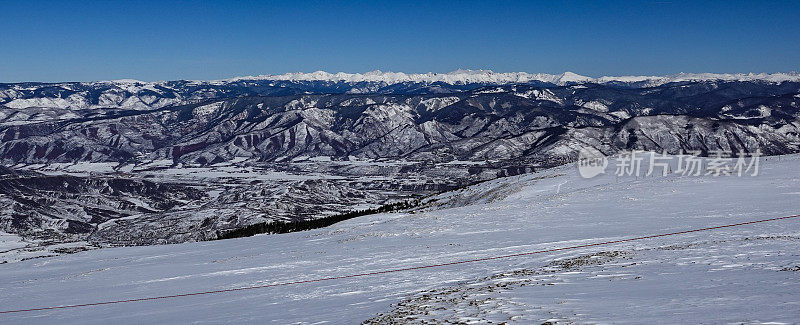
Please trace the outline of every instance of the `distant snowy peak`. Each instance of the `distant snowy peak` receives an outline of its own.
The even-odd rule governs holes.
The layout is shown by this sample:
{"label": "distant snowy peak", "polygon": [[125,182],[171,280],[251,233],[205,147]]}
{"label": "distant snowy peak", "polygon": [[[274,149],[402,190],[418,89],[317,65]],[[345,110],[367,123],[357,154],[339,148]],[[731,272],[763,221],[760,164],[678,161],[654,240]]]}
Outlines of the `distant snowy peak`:
{"label": "distant snowy peak", "polygon": [[515,84],[525,84],[540,87],[569,86],[593,83],[619,88],[636,88],[655,87],[676,82],[752,82],[775,84],[786,82],[800,82],[800,75],[796,72],[787,73],[733,74],[696,74],[684,73],[666,76],[627,76],[594,78],[570,72],[555,74],[517,72],[499,73],[488,70],[458,70],[447,73],[419,73],[385,72],[378,70],[364,73],[332,73],[321,71],[306,73],[300,72],[277,75],[250,76],[208,81],[191,81],[183,80],[148,82],[129,79],[89,82],[42,83],[35,82],[13,83],[0,83],[0,108],[22,109],[31,108],[88,109],[101,108],[152,109],[199,100],[254,96],[281,96],[303,94],[340,94],[344,93],[379,94],[425,94],[454,93],[473,90],[486,86],[499,86]]}
{"label": "distant snowy peak", "polygon": [[584,76],[568,71],[561,74],[557,76],[556,80],[552,82],[558,84],[577,83],[582,83],[593,82],[596,80],[590,77]]}
{"label": "distant snowy peak", "polygon": [[762,81],[779,83],[787,81],[800,82],[800,74],[796,72],[767,74],[769,73],[729,74],[697,73],[685,73],[663,76],[605,76],[598,78],[584,76],[571,72],[566,72],[556,75],[551,74],[519,72],[499,73],[488,70],[464,70],[460,69],[446,73],[419,73],[385,72],[378,70],[362,73],[347,73],[343,72],[333,73],[322,71],[307,73],[300,72],[277,75],[267,75],[240,77],[215,81],[211,83],[219,83],[252,80],[300,81],[323,81],[353,83],[366,82],[376,82],[388,84],[394,84],[407,82],[428,83],[466,84],[477,83],[500,84],[539,82],[561,85],[587,83],[613,83],[642,84],[646,86],[656,86],[673,82],[696,81]]}
{"label": "distant snowy peak", "polygon": [[682,73],[664,76],[620,76],[612,77],[606,76],[595,79],[592,82],[603,84],[610,83],[640,83],[644,86],[656,86],[674,82],[712,81],[734,81],[745,82],[760,81],[776,83],[787,82],[796,82],[800,81],[800,73],[794,72],[788,73],[751,73],[745,74],[741,73],[735,74],[694,73]]}
{"label": "distant snowy peak", "polygon": [[532,74],[523,72],[501,73],[496,73],[490,70],[464,70],[460,69],[446,73],[419,73],[385,72],[378,70],[363,73],[351,73],[339,72],[335,74],[323,71],[308,73],[297,72],[278,75],[269,75],[251,76],[222,80],[218,82],[226,82],[246,80],[269,80],[292,81],[324,81],[353,83],[366,82],[380,82],[388,84],[393,84],[409,82],[420,83],[432,83],[439,82],[451,84],[491,83],[496,84],[521,83],[534,81],[555,82],[564,75]]}

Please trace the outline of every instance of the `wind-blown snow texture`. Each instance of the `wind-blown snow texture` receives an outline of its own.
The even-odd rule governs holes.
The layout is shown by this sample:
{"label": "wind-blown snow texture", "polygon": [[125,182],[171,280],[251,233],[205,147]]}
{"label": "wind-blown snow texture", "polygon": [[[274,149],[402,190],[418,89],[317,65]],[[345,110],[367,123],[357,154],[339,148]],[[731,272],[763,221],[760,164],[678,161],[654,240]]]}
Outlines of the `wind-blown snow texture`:
{"label": "wind-blown snow texture", "polygon": [[[623,178],[608,175],[586,180],[570,165],[532,174],[503,178],[433,197],[418,212],[370,215],[312,231],[220,241],[157,246],[113,248],[0,265],[0,306],[5,310],[155,296],[319,278],[525,252],[798,214],[800,189],[799,155],[762,158],[758,177],[666,176]],[[404,321],[503,322],[526,324],[553,321],[584,323],[795,323],[800,317],[798,246],[800,242],[800,221],[793,219],[655,239],[508,259],[364,277],[166,300],[0,315],[1,323],[119,324],[148,323],[343,323]]]}

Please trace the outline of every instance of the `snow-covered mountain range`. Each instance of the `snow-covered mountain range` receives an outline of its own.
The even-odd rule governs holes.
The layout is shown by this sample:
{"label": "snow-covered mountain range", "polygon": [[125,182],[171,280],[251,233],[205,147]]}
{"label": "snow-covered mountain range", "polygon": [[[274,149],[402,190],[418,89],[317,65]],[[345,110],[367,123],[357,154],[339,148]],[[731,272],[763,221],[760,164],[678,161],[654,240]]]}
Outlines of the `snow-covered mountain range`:
{"label": "snow-covered mountain range", "polygon": [[767,75],[672,76],[669,83],[644,85],[657,79],[618,78],[604,82],[568,75],[554,77],[500,74],[483,71],[461,71],[441,76],[380,73],[357,75],[337,74],[289,75],[206,82],[180,81],[145,83],[134,81],[48,84],[34,83],[0,85],[0,163],[8,168],[0,170],[0,230],[20,235],[34,244],[141,245],[211,239],[228,230],[270,220],[302,220],[434,193],[499,177],[527,173],[573,161],[582,148],[612,156],[621,150],[692,151],[705,155],[715,151],[760,153],[768,155],[800,153],[800,85],[795,74]]}
{"label": "snow-covered mountain range", "polygon": [[290,73],[278,75],[265,75],[241,77],[216,81],[218,83],[245,80],[275,80],[298,81],[322,81],[356,83],[365,82],[373,82],[384,83],[388,85],[407,82],[424,83],[469,84],[474,83],[499,84],[541,82],[556,85],[562,85],[584,83],[629,83],[636,86],[656,86],[673,82],[696,81],[762,81],[771,82],[800,81],[800,76],[797,72],[785,73],[750,73],[746,74],[684,73],[661,76],[606,76],[595,78],[580,75],[569,71],[561,74],[552,74],[519,72],[499,73],[488,70],[462,70],[445,73],[418,73],[384,72],[379,70],[362,73],[331,73],[323,71],[318,71],[310,73]]}
{"label": "snow-covered mountain range", "polygon": [[[797,74],[590,78],[574,75],[499,74],[488,71],[457,71],[449,74],[343,73],[288,74],[212,81],[32,83],[0,84],[0,284],[2,310],[10,310],[158,296],[370,273],[377,276],[333,280],[220,294],[39,312],[0,314],[1,323],[130,323],[155,322],[317,323],[332,320],[370,324],[419,322],[484,323],[656,323],[789,323],[798,318],[796,245],[800,239],[796,218],[769,225],[761,223],[603,246],[580,246],[591,243],[797,214],[800,150],[800,81]],[[711,155],[715,152],[762,153],[758,178],[680,174],[674,157],[665,175],[620,178],[609,173],[590,179],[581,178],[571,163],[583,149],[609,156],[628,150]],[[401,212],[369,215],[308,231],[201,243],[255,225],[300,221],[317,223],[319,218],[403,201]],[[565,247],[580,248],[487,263],[455,264],[433,271],[419,266]],[[375,273],[395,268],[408,269],[391,275]]]}
{"label": "snow-covered mountain range", "polygon": [[687,82],[751,82],[778,83],[800,81],[800,74],[796,73],[702,74],[686,73],[664,76],[628,76],[591,78],[570,72],[554,75],[550,74],[517,72],[509,73],[496,73],[489,70],[459,70],[448,73],[409,74],[400,72],[332,73],[321,71],[310,73],[295,73],[241,77],[210,81],[170,81],[148,82],[127,79],[123,80],[90,82],[39,83],[33,82],[0,84],[0,105],[13,108],[47,107],[69,109],[104,108],[114,107],[137,109],[147,109],[158,108],[194,100],[248,96],[267,96],[297,94],[346,93],[399,94],[448,93],[470,90],[489,85],[524,84],[540,86],[560,86],[591,83],[626,88],[656,87],[665,84]]}
{"label": "snow-covered mountain range", "polygon": [[126,106],[100,109],[74,110],[59,108],[0,108],[0,161],[5,164],[96,162],[139,163],[155,160],[172,160],[174,164],[209,165],[238,159],[253,162],[284,162],[306,157],[328,157],[333,160],[368,159],[401,159],[415,161],[527,161],[545,165],[569,160],[580,146],[589,146],[608,154],[624,149],[663,150],[676,153],[682,150],[749,152],[760,150],[766,154],[794,153],[799,147],[800,82],[781,83],[706,81],[687,83],[672,83],[650,88],[621,88],[607,85],[591,84],[546,87],[523,84],[491,86],[443,94],[308,94],[199,99],[154,109],[131,109]]}

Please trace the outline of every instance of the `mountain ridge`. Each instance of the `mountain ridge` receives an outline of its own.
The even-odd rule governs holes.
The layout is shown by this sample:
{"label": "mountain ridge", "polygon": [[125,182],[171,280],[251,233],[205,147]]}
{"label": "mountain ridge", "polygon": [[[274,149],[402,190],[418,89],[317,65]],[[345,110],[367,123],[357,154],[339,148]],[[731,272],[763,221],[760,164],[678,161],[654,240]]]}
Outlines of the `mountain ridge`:
{"label": "mountain ridge", "polygon": [[[722,149],[732,151],[761,149],[765,153],[782,154],[795,152],[800,100],[800,83],[766,84],[742,82],[708,82],[643,89],[593,85],[542,87],[527,85],[492,86],[445,94],[294,94],[279,96],[244,96],[232,98],[206,98],[153,110],[111,108],[88,110],[47,109],[15,109],[0,117],[0,150],[5,164],[91,161],[96,162],[173,159],[177,163],[213,164],[239,157],[254,161],[287,162],[301,156],[357,157],[445,161],[449,159],[472,161],[518,159],[546,149],[550,140],[573,141],[576,134],[590,129],[600,132],[587,137],[605,143],[611,153],[626,148],[626,143],[607,144],[628,138],[620,129],[638,129],[638,124],[629,125],[631,121],[657,121],[659,125],[695,118],[710,127],[695,136],[705,140],[695,143],[698,138],[685,138],[688,125],[673,125],[674,130],[658,130],[659,136],[651,143],[639,136],[638,149],[699,150]],[[662,142],[667,134],[673,143],[665,147]],[[761,129],[748,130],[749,125],[762,125]],[[760,140],[750,143],[741,142],[747,138]],[[644,131],[653,127],[647,122]]]}
{"label": "mountain ridge", "polygon": [[97,83],[132,84],[159,84],[182,81],[193,83],[217,84],[229,82],[256,80],[311,81],[372,82],[383,82],[390,84],[405,82],[424,82],[433,83],[437,82],[452,83],[492,83],[496,84],[515,83],[524,83],[534,81],[548,82],[558,85],[564,85],[568,83],[588,83],[635,82],[650,81],[658,85],[671,82],[720,80],[729,81],[766,81],[771,82],[800,81],[800,73],[794,71],[769,73],[765,72],[757,73],[689,73],[681,72],[676,74],[656,75],[629,75],[590,77],[567,71],[559,74],[519,72],[497,72],[487,69],[458,69],[453,71],[442,73],[429,72],[425,73],[411,73],[375,70],[362,73],[337,72],[333,73],[322,70],[311,72],[295,72],[279,74],[251,75],[217,79],[184,79],[145,81],[129,78],[107,80],[40,82],[32,81],[0,83],[0,85],[21,84],[65,84],[82,83],[86,84]]}

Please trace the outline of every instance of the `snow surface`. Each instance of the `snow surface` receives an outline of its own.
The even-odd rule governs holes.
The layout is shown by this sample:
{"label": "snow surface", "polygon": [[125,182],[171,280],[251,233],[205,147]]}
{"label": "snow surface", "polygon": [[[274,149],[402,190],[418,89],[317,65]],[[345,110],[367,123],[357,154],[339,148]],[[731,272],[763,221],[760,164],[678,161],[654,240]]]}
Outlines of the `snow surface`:
{"label": "snow surface", "polygon": [[11,234],[0,231],[0,264],[10,263],[33,259],[56,256],[61,254],[99,248],[84,241],[69,242],[56,244],[48,243],[43,240],[27,240],[15,234]]}
{"label": "snow surface", "polygon": [[0,252],[3,252],[27,246],[27,245],[21,237],[17,235],[0,232]]}
{"label": "snow surface", "polygon": [[[798,214],[800,210],[800,155],[764,158],[757,177],[663,176],[619,178],[611,174],[582,180],[573,166],[490,181],[435,197],[428,207],[415,213],[393,213],[365,216],[312,231],[218,241],[156,246],[111,248],[0,265],[0,309],[7,310],[177,294],[337,276],[525,252]],[[312,283],[153,301],[0,315],[0,324],[272,323],[277,324],[357,323],[377,316],[376,321],[428,319],[473,322],[503,321],[524,324],[558,321],[583,323],[795,323],[800,317],[800,219],[792,219],[705,232],[499,260]]]}

